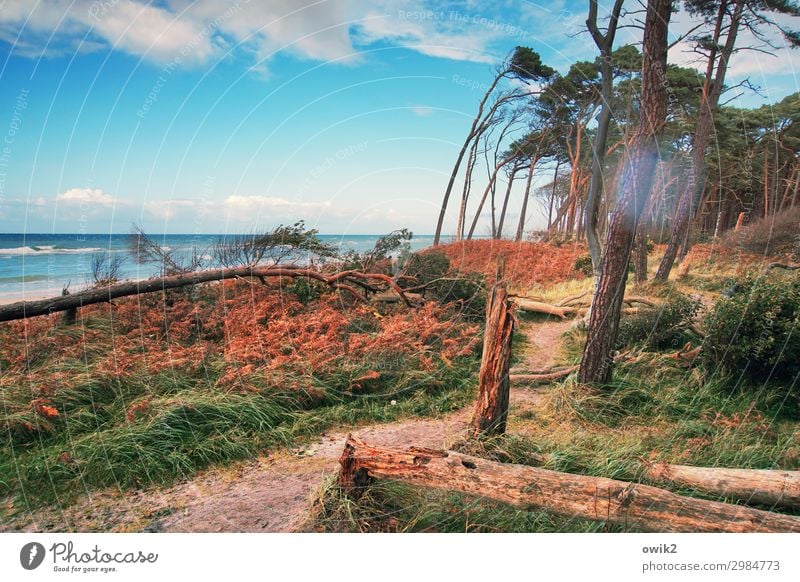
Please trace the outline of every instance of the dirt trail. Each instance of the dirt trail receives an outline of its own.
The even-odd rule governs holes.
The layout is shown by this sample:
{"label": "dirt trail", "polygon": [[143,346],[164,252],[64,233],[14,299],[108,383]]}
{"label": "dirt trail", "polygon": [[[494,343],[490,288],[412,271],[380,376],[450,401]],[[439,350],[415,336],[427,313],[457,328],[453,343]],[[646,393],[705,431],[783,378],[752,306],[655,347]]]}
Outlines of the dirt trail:
{"label": "dirt trail", "polygon": [[[32,531],[157,531],[180,532],[294,532],[306,522],[310,500],[326,476],[335,474],[347,432],[322,434],[318,440],[298,450],[280,452],[223,468],[210,469],[191,480],[167,488],[132,492],[106,491],[92,495],[56,516],[52,510],[30,514],[23,524],[10,524],[10,529]],[[415,419],[359,428],[352,431],[368,442],[388,446],[420,446],[445,449],[462,436],[468,425],[472,410],[470,406],[438,419]],[[569,328],[571,322],[548,321],[541,323],[524,323],[519,330],[528,336],[528,355],[521,369],[539,369],[552,365],[557,355],[560,335]],[[538,403],[543,390],[511,389],[511,415],[518,408]]]}

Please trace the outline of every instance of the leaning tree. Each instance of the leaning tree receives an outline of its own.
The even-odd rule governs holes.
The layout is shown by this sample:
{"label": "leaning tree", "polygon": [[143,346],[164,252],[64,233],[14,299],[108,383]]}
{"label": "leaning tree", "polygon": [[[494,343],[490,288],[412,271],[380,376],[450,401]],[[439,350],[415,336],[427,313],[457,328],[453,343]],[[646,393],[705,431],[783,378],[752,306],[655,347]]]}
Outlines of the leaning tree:
{"label": "leaning tree", "polygon": [[[459,151],[443,197],[434,237],[434,247],[439,244],[444,221],[451,194],[464,157],[471,144],[485,132],[492,125],[495,115],[506,105],[512,102],[530,96],[530,90],[525,88],[530,83],[546,81],[555,74],[555,70],[543,63],[539,54],[527,47],[518,46],[500,66],[493,80],[479,103],[478,110],[467,135]],[[490,100],[496,92],[502,81],[509,79],[523,81],[524,87],[501,91],[490,104]]]}

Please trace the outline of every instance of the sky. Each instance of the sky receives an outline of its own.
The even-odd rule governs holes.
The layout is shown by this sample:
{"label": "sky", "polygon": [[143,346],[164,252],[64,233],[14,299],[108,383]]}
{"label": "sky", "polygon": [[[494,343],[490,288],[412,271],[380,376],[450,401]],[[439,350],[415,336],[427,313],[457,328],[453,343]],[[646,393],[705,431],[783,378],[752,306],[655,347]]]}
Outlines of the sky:
{"label": "sky", "polygon": [[[564,73],[574,60],[595,58],[594,44],[583,30],[588,1],[563,0],[540,3],[524,1],[269,0],[166,0],[150,2],[143,0],[0,0],[0,232],[127,233],[135,222],[151,233],[205,233],[248,232],[300,220],[323,233],[375,234],[406,227],[419,234],[432,233],[452,165],[496,65],[518,44],[540,52],[544,61]],[[762,92],[731,92],[735,104],[751,107],[774,101],[798,90],[799,52],[780,49],[736,53],[729,77],[732,85],[748,77]],[[671,62],[698,66],[684,41],[670,51]],[[693,25],[682,11],[674,16],[670,36],[674,40]],[[640,41],[641,30],[627,26],[618,33],[617,45]],[[542,227],[542,213],[535,208],[527,227]],[[518,217],[519,194],[508,212],[512,223]],[[444,229],[454,230],[454,206]],[[610,2],[601,2],[600,15],[607,14]],[[640,7],[634,0],[625,0],[631,11]]]}

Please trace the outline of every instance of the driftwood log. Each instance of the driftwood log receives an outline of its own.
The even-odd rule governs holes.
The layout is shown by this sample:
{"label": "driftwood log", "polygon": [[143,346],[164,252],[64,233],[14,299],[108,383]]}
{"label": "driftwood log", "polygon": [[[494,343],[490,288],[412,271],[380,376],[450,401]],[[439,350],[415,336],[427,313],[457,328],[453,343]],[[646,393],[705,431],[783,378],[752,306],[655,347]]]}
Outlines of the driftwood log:
{"label": "driftwood log", "polygon": [[653,480],[668,483],[750,503],[796,508],[800,507],[800,471],[764,470],[720,468],[710,468],[658,463],[648,467],[647,475]]}
{"label": "driftwood log", "polygon": [[504,464],[454,452],[421,448],[396,449],[372,446],[351,435],[347,439],[340,461],[339,485],[355,497],[373,479],[394,479],[418,486],[458,492],[511,505],[526,510],[541,510],[568,517],[617,524],[628,530],[667,532],[800,532],[800,518],[734,505],[682,496],[655,487],[603,478],[563,473],[522,465]]}
{"label": "driftwood log", "polygon": [[[568,316],[580,315],[584,315],[589,309],[588,305],[571,305],[551,304],[523,297],[514,297],[513,300],[521,311],[546,314],[555,316],[564,319]],[[622,309],[622,313],[627,314],[639,313],[640,309],[636,307],[627,307]],[[626,300],[625,303],[639,302],[648,305],[655,305],[650,302],[640,301],[637,299]]]}
{"label": "driftwood log", "polygon": [[474,435],[490,435],[501,434],[505,432],[509,403],[509,392],[510,386],[509,373],[512,343],[515,320],[505,285],[501,281],[493,286],[487,302],[487,314],[481,363],[478,380],[479,390],[471,426]]}
{"label": "driftwood log", "polygon": [[172,289],[209,282],[249,277],[253,277],[262,280],[271,277],[309,278],[319,281],[337,289],[347,291],[360,300],[366,300],[353,285],[369,291],[374,289],[369,282],[382,282],[389,286],[408,307],[413,305],[404,292],[390,276],[378,273],[363,273],[356,271],[344,271],[328,275],[312,269],[297,268],[289,266],[258,266],[212,269],[143,280],[126,282],[99,287],[76,293],[41,300],[17,302],[0,307],[0,322],[27,318],[75,309],[94,304],[108,302],[117,298]]}
{"label": "driftwood log", "polygon": [[577,365],[546,372],[520,373],[510,374],[509,378],[512,385],[534,385],[551,382],[562,379],[577,371],[578,367]]}
{"label": "driftwood log", "polygon": [[579,310],[576,308],[565,306],[558,306],[538,301],[522,298],[515,298],[514,301],[516,303],[520,310],[553,315],[563,319],[568,315],[574,314]]}

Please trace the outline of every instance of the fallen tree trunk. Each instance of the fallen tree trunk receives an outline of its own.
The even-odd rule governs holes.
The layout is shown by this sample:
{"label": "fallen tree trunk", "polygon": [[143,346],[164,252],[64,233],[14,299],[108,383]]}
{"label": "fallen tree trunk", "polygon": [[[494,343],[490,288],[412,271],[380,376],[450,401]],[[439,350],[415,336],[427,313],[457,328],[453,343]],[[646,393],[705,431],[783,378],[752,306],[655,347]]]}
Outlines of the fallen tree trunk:
{"label": "fallen tree trunk", "polygon": [[755,503],[795,508],[800,507],[800,471],[764,470],[720,468],[710,468],[658,463],[648,467],[647,475],[654,480],[691,488],[701,491],[742,501],[746,503]]}
{"label": "fallen tree trunk", "polygon": [[18,302],[0,307],[0,322],[21,319],[75,309],[93,304],[108,302],[117,298],[177,288],[209,282],[247,277],[264,278],[271,277],[312,278],[333,287],[353,293],[360,299],[364,298],[346,283],[351,282],[361,285],[371,280],[384,282],[410,307],[411,303],[405,293],[390,276],[378,273],[363,273],[356,271],[343,271],[328,276],[316,270],[282,266],[240,267],[204,270],[144,280],[119,283],[47,299]]}
{"label": "fallen tree trunk", "polygon": [[584,292],[571,296],[569,296],[559,301],[554,305],[561,307],[566,306],[573,302],[583,298],[591,292],[589,291],[584,291]]}
{"label": "fallen tree trunk", "polygon": [[563,306],[561,307],[538,301],[521,298],[513,298],[520,310],[554,315],[563,319],[569,314],[574,314],[577,310],[574,308]]}
{"label": "fallen tree trunk", "polygon": [[522,465],[498,463],[454,452],[421,448],[395,449],[369,445],[349,434],[340,461],[339,485],[353,496],[358,496],[372,479],[396,479],[418,486],[458,492],[507,504],[526,510],[541,510],[568,517],[618,524],[625,529],[664,532],[800,532],[800,518],[717,502],[685,497],[655,487],[603,478],[563,473]]}
{"label": "fallen tree trunk", "polygon": [[773,269],[792,270],[800,270],[800,265],[796,265],[783,263],[779,262],[774,262],[769,264],[762,270],[762,274],[766,274]]}
{"label": "fallen tree trunk", "polygon": [[623,299],[623,303],[631,305],[637,303],[645,305],[649,307],[653,307],[654,309],[658,305],[654,302],[642,297],[635,296],[633,297],[626,297]]}
{"label": "fallen tree trunk", "polygon": [[[567,306],[556,305],[528,299],[520,297],[514,297],[513,300],[521,311],[540,313],[549,315],[553,315],[563,319],[571,315],[584,315],[590,307],[577,305]],[[623,314],[633,314],[638,313],[641,309],[634,307],[628,307],[621,310]]]}
{"label": "fallen tree trunk", "polygon": [[535,373],[527,374],[523,373],[515,374],[511,374],[509,377],[511,383],[516,384],[533,385],[550,382],[562,379],[575,372],[578,368],[578,366],[573,366],[547,373]]}

